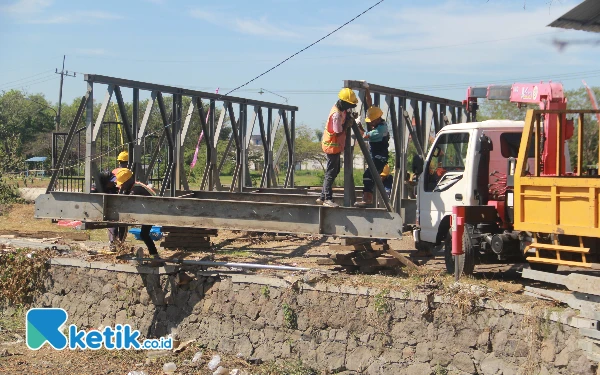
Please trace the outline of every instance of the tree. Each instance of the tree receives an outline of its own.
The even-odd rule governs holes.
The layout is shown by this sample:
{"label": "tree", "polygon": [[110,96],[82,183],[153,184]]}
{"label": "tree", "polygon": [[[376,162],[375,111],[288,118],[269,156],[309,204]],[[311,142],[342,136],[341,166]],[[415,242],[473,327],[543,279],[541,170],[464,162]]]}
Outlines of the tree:
{"label": "tree", "polygon": [[[517,104],[508,101],[498,100],[486,100],[480,104],[479,110],[477,116],[477,121],[482,121],[494,119],[500,119],[518,121],[524,121],[527,107],[522,105],[522,108],[518,108]],[[533,106],[530,108],[540,108],[537,106]]]}
{"label": "tree", "polygon": [[[582,164],[584,168],[598,164],[598,139],[599,125],[595,116],[587,114],[584,117],[583,134],[584,134],[582,159],[584,160]],[[564,93],[568,99],[567,105],[569,109],[593,109],[587,92],[584,87],[579,89],[569,90]],[[571,164],[576,166],[577,160],[578,128],[579,124],[578,118],[574,120],[574,134],[568,141],[569,150],[571,159]],[[600,97],[600,87],[592,87],[593,92],[597,98]]]}
{"label": "tree", "polygon": [[50,104],[45,99],[43,95],[40,94],[28,96],[33,100],[27,100],[23,92],[15,90],[11,90],[0,95],[0,158],[3,162],[1,167],[7,170],[16,170],[22,168],[23,152],[23,146],[31,144],[40,134],[50,131],[54,128],[54,123],[53,112],[47,108]]}

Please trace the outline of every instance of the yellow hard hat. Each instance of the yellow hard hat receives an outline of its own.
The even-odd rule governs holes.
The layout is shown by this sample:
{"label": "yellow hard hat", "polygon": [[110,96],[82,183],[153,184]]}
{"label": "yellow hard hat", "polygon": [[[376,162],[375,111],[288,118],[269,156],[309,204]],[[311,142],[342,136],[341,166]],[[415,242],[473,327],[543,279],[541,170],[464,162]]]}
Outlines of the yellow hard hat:
{"label": "yellow hard hat", "polygon": [[127,162],[129,159],[129,155],[127,151],[123,151],[118,155],[117,160],[118,161],[123,162]]}
{"label": "yellow hard hat", "polygon": [[358,100],[353,90],[352,90],[348,88],[345,88],[340,91],[338,95],[339,99],[340,99],[351,104],[357,104]]}
{"label": "yellow hard hat", "polygon": [[388,176],[390,173],[390,168],[388,164],[386,164],[383,169],[381,173],[380,172],[380,176],[384,178]]}
{"label": "yellow hard hat", "polygon": [[132,171],[127,168],[122,168],[117,172],[116,179],[116,183],[117,187],[119,187],[124,183],[128,181],[133,175]]}
{"label": "yellow hard hat", "polygon": [[382,110],[379,107],[375,106],[371,106],[367,111],[365,122],[370,122],[375,120],[381,117],[383,114]]}

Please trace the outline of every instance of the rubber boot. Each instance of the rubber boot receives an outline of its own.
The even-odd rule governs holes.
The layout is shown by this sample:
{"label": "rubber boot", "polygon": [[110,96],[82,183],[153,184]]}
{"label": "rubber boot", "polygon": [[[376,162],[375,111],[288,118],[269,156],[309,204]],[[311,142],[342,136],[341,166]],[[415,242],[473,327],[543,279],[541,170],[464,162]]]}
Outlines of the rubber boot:
{"label": "rubber boot", "polygon": [[373,193],[367,192],[363,192],[362,201],[363,202],[357,202],[355,203],[355,207],[359,207],[363,208],[371,206],[373,202]]}

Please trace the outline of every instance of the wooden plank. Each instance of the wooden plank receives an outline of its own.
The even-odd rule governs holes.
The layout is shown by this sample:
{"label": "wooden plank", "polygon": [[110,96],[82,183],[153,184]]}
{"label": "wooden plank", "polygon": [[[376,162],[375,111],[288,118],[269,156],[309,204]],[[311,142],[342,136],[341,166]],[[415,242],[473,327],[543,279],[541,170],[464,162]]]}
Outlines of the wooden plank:
{"label": "wooden plank", "polygon": [[383,266],[390,267],[402,265],[401,264],[398,259],[394,258],[385,258],[379,257],[381,258],[369,259],[356,259],[356,258],[352,260],[353,265],[362,266]]}
{"label": "wooden plank", "polygon": [[372,250],[379,250],[386,251],[390,248],[388,244],[372,244],[371,247]]}
{"label": "wooden plank", "polygon": [[183,247],[196,248],[210,248],[212,244],[208,243],[204,244],[184,243],[168,243],[162,242],[161,241],[160,246],[164,248],[179,248]]}
{"label": "wooden plank", "polygon": [[357,258],[364,259],[371,259],[379,257],[383,255],[384,253],[384,251],[361,251],[363,252],[358,252],[356,255]]}
{"label": "wooden plank", "polygon": [[415,270],[419,267],[409,259],[395,250],[391,249],[387,249],[387,253],[391,255],[403,264],[403,265],[412,270]]}
{"label": "wooden plank", "polygon": [[360,244],[369,243],[373,240],[369,238],[343,238],[340,240],[340,244],[346,246]]}
{"label": "wooden plank", "polygon": [[178,234],[176,235],[170,234],[165,236],[166,239],[169,239],[173,241],[178,240],[192,240],[190,239],[201,241],[208,241],[210,240],[210,236],[200,235],[188,235]]}
{"label": "wooden plank", "polygon": [[321,259],[317,259],[316,263],[318,264],[316,265],[336,265],[339,263],[336,263],[333,259],[327,258],[319,258]]}
{"label": "wooden plank", "polygon": [[219,230],[215,229],[196,228],[174,227],[170,227],[164,226],[160,229],[164,232],[175,233],[195,233],[202,234],[200,233],[213,234],[217,235],[218,231]]}
{"label": "wooden plank", "polygon": [[358,246],[360,248],[361,245],[344,245],[332,244],[328,246],[329,249],[333,251],[356,251]]}

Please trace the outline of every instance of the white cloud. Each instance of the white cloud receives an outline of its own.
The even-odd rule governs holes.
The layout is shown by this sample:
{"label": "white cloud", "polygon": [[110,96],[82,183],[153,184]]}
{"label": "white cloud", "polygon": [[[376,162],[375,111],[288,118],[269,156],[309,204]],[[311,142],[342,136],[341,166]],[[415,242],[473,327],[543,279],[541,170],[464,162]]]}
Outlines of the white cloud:
{"label": "white cloud", "polygon": [[87,23],[105,20],[116,20],[123,19],[122,15],[101,11],[76,11],[68,13],[42,18],[31,18],[26,21],[26,23],[37,24],[56,24],[79,23]]}
{"label": "white cloud", "polygon": [[[364,57],[378,65],[397,62],[417,64],[421,66],[432,66],[461,67],[507,64],[514,66],[518,65],[549,64],[548,57],[556,50],[552,45],[553,34],[566,33],[558,29],[545,27],[551,22],[571,8],[572,4],[553,4],[549,11],[548,5],[529,7],[525,10],[515,5],[487,3],[483,6],[474,7],[452,1],[433,7],[428,7],[425,17],[423,7],[410,6],[397,11],[378,15],[377,27],[372,27],[373,19],[368,24],[362,19],[341,30],[323,42],[327,45],[346,47],[357,52],[357,58],[361,58],[360,50],[364,53]],[[337,25],[332,24],[316,32],[306,33],[314,36],[334,29]],[[570,60],[571,64],[581,61],[575,58]]]}
{"label": "white cloud", "polygon": [[216,24],[219,17],[223,16],[214,12],[211,12],[199,9],[193,9],[190,11],[190,15],[194,18],[195,18]]}
{"label": "white cloud", "polygon": [[107,51],[103,49],[99,48],[85,48],[81,49],[76,49],[76,53],[83,55],[94,56],[100,56],[107,55]]}
{"label": "white cloud", "polygon": [[20,0],[12,4],[4,6],[0,6],[0,10],[13,18],[18,22],[22,23],[37,24],[55,24],[78,23],[92,23],[103,20],[113,20],[122,19],[123,17],[117,14],[103,11],[69,11],[57,13],[53,13],[48,10],[54,2],[51,0]]}
{"label": "white cloud", "polygon": [[262,16],[262,18],[258,20],[246,19],[241,19],[237,18],[234,20],[235,28],[238,31],[244,34],[256,35],[265,36],[273,36],[285,38],[296,38],[300,36],[300,35],[296,33],[270,24],[266,18]]}
{"label": "white cloud", "polygon": [[3,6],[0,6],[0,10],[9,14],[17,16],[29,15],[41,12],[52,4],[52,0],[18,0],[12,4]]}
{"label": "white cloud", "polygon": [[277,26],[269,22],[266,16],[258,19],[241,18],[232,16],[224,13],[207,11],[198,8],[190,10],[190,15],[195,18],[217,25],[231,29],[243,34],[249,35],[264,36],[279,38],[299,38],[301,34],[294,32],[282,27]]}

